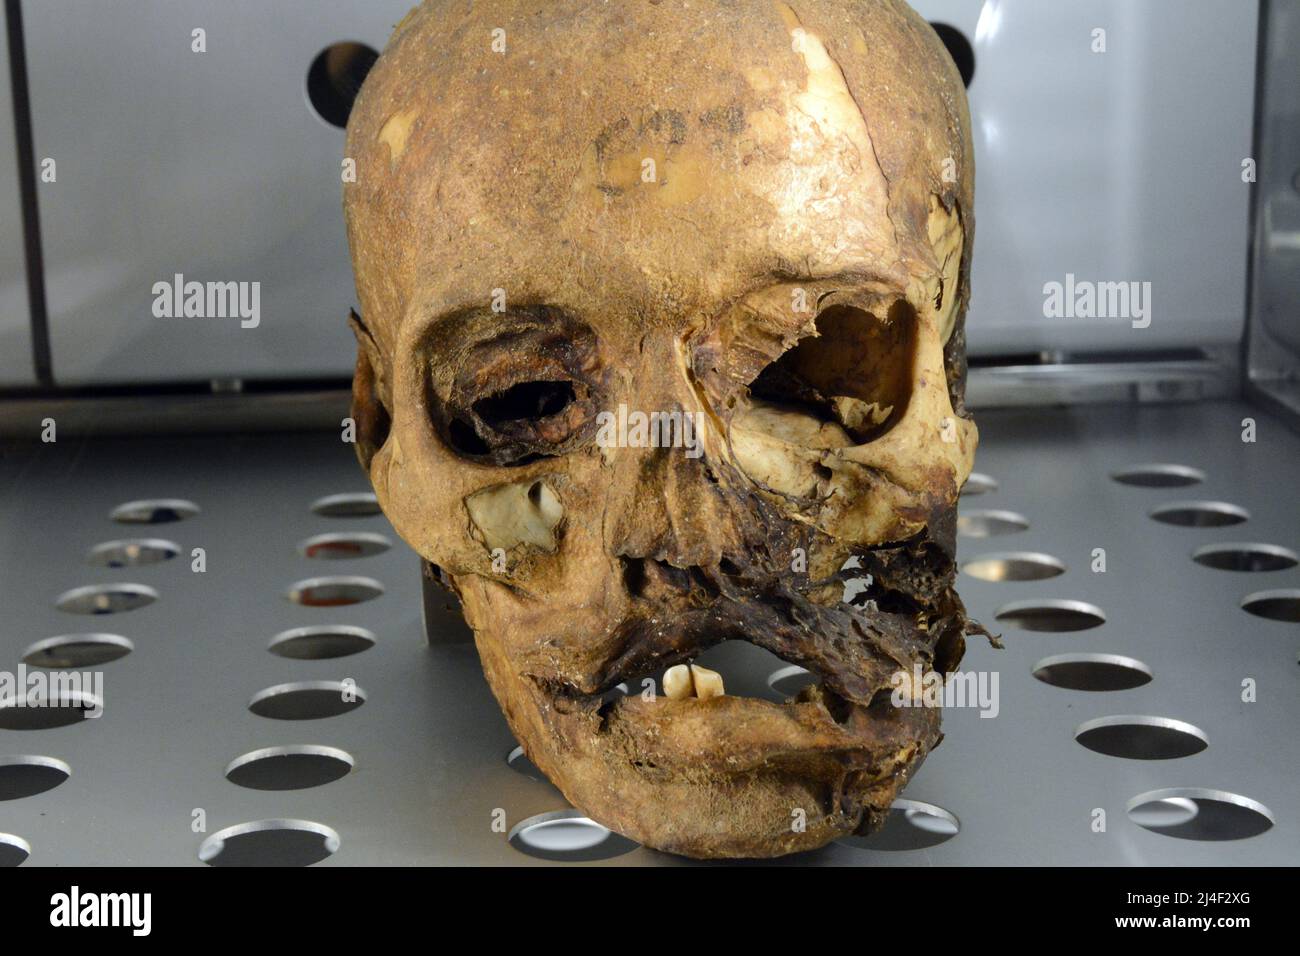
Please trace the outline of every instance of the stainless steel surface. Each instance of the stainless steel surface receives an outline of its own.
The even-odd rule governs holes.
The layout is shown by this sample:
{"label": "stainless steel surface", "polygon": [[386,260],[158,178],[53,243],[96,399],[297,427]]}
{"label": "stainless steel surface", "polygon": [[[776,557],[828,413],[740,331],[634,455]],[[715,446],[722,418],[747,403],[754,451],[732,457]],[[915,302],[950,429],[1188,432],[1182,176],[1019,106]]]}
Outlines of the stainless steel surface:
{"label": "stainless steel surface", "polygon": [[[4,32],[0,29],[0,156],[7,158],[0,179],[0,387],[28,386],[36,384],[24,251],[24,233],[21,207],[8,46]],[[0,12],[0,27],[7,27],[5,14]]]}
{"label": "stainless steel surface", "polygon": [[40,436],[46,417],[55,419],[59,437],[83,436],[224,433],[246,431],[327,430],[340,434],[344,418],[350,415],[351,389],[340,387],[300,391],[174,395],[143,394],[102,396],[93,398],[41,396],[29,398],[0,400],[0,437],[33,440]]}
{"label": "stainless steel surface", "polygon": [[1251,306],[1248,318],[1246,358],[1252,391],[1300,423],[1300,92],[1294,79],[1300,72],[1300,3],[1270,0],[1263,7],[1266,17],[1261,54],[1257,139],[1259,179],[1255,189],[1254,233]]}
{"label": "stainless steel surface", "polygon": [[[326,45],[356,39],[378,50],[413,0],[226,0],[148,0],[108,5],[92,0],[26,0],[26,18],[36,156],[57,159],[59,179],[39,187],[55,380],[64,385],[347,375],[353,346],[343,320],[354,297],[340,208],[343,133],[315,116],[304,91],[307,68]],[[1232,0],[1108,0],[1065,4],[1026,0],[914,0],[921,14],[959,28],[974,45],[976,64],[970,95],[979,184],[969,344],[973,355],[1053,349],[1138,351],[1238,343],[1242,330],[1249,188],[1240,181],[1240,165],[1249,149],[1254,82],[1256,4]],[[246,330],[233,318],[171,319],[152,316],[153,286],[180,273],[189,281],[261,282],[261,325]],[[1045,318],[1043,285],[1069,276],[1088,282],[1151,282],[1151,325],[1135,330],[1129,318]],[[206,30],[207,53],[190,51],[194,29]],[[1107,52],[1092,52],[1094,29],[1107,30]]]}
{"label": "stainless steel surface", "polygon": [[[413,0],[141,0],[107,5],[97,0],[25,0],[24,9],[36,155],[58,160],[58,182],[39,189],[54,379],[61,385],[207,380],[214,377],[283,378],[350,374],[354,346],[345,319],[355,297],[341,211],[344,132],[318,116],[307,98],[307,72],[320,51],[340,41],[359,41],[379,51]],[[177,275],[199,282],[260,282],[260,325],[242,329],[238,318],[154,318],[152,287]],[[194,30],[206,30],[206,53],[191,50]]]}
{"label": "stainless steel surface", "polygon": [[[1258,4],[1244,0],[908,0],[923,16],[959,27],[975,48],[975,72],[969,93],[976,161],[976,231],[968,344],[975,356],[1059,349],[1074,351],[1138,351],[1238,343],[1243,327],[1251,188],[1241,180],[1242,161],[1251,155]],[[1067,272],[1089,282],[1151,282],[1153,308],[1150,327],[1134,328],[1128,319],[1045,318],[1043,284],[1066,281]],[[1094,30],[1105,30],[1106,53],[1093,52]]]}
{"label": "stainless steel surface", "polygon": [[1234,362],[1226,362],[1213,357],[1157,361],[1128,356],[1128,361],[1054,362],[977,367],[968,370],[967,405],[974,409],[1014,406],[1131,402],[1154,403],[1196,401],[1204,399],[1237,397],[1241,391],[1240,375]]}
{"label": "stainless steel surface", "polygon": [[[287,821],[297,839],[340,841],[321,866],[452,862],[557,865],[513,848],[510,833],[533,817],[566,808],[555,789],[506,764],[514,743],[481,676],[472,644],[424,641],[419,563],[379,516],[330,518],[313,512],[312,503],[331,493],[365,490],[350,448],[325,435],[74,441],[6,448],[0,462],[0,608],[0,668],[12,671],[37,642],[82,631],[127,637],[135,650],[102,665],[104,716],[51,730],[0,730],[0,767],[15,756],[65,762],[72,775],[54,788],[0,803],[0,829],[31,844],[29,865],[199,863],[224,829],[233,842],[264,832],[264,821]],[[946,738],[905,792],[905,814],[928,847],[902,851],[838,845],[794,861],[816,864],[1294,864],[1300,851],[1300,665],[1300,627],[1249,615],[1238,606],[1248,593],[1300,587],[1300,568],[1254,573],[1217,570],[1192,561],[1195,548],[1230,541],[1300,547],[1294,482],[1300,439],[1276,420],[1239,403],[990,411],[979,416],[983,442],[976,468],[998,487],[963,499],[963,510],[1013,511],[1027,517],[1028,530],[961,541],[961,560],[1013,551],[1050,555],[1067,569],[1050,579],[989,581],[961,574],[960,589],[973,615],[1004,634],[1004,651],[973,640],[962,669],[999,673],[1000,712],[990,720],[969,707],[945,714]],[[1209,743],[1199,754],[1163,760],[1126,759],[1093,752],[1074,740],[1082,724],[1129,714],[1141,726],[1193,726]],[[335,717],[290,721],[254,715],[249,701],[272,687],[351,679],[365,703]],[[1082,631],[1046,633],[996,625],[995,613],[1009,603],[1053,600],[1091,604],[1104,611],[1105,624]],[[321,624],[365,628],[377,641],[361,653],[325,660],[284,657],[267,650],[276,635]],[[302,791],[249,789],[224,777],[272,747],[332,781]],[[135,611],[90,617],[59,612],[55,599],[78,586],[122,583],[152,587],[159,599]],[[349,607],[303,607],[285,597],[301,581],[334,575],[370,577],[384,586],[378,599]],[[776,659],[743,643],[708,652],[732,692],[765,693]],[[1162,504],[1183,500],[1224,501],[1247,511],[1249,520],[1227,527],[1176,527],[1147,517]],[[355,560],[310,560],[298,547],[314,534],[378,532],[396,542],[391,550]],[[98,543],[156,537],[179,544],[179,557],[115,569],[85,560]],[[147,498],[186,499],[202,510],[183,521],[146,527],[109,520],[116,505]],[[1146,487],[1117,483],[1110,475],[1147,463],[1178,464],[1205,474],[1193,487]],[[1238,841],[1198,840],[1195,822],[1258,815],[1254,800],[1276,821],[1270,830]],[[1154,792],[1155,811],[1183,821],[1180,838],[1141,827],[1125,816],[1130,800]],[[1107,682],[1078,664],[1122,666],[1116,691],[1073,690],[1070,684]],[[672,866],[684,862],[638,847],[608,863]],[[1258,442],[1241,442],[1241,420],[1258,417]],[[206,549],[206,573],[191,571],[194,547]],[[1198,472],[1165,469],[1160,480],[1188,480]],[[1257,703],[1241,701],[1245,679],[1256,682]],[[1096,807],[1106,812],[1106,832],[1092,832]],[[1106,573],[1091,571],[1097,548],[1105,549]],[[206,815],[203,833],[191,827],[198,809]]]}

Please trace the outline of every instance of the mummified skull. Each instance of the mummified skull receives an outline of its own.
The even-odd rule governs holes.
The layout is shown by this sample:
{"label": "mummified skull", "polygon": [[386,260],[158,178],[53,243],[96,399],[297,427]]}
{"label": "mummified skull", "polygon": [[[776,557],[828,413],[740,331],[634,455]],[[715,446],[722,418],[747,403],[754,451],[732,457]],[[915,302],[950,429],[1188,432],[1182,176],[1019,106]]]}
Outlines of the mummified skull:
{"label": "mummified skull", "polygon": [[[899,672],[949,672],[959,661],[970,624],[953,589],[955,503],[975,453],[976,431],[964,408],[964,322],[972,234],[973,173],[966,98],[957,71],[930,26],[897,0],[430,2],[405,17],[365,84],[349,122],[347,153],[358,165],[344,198],[361,309],[354,401],[360,458],[393,525],[460,598],[489,682],[526,753],[580,810],[647,846],[698,857],[780,855],[880,826],[897,792],[940,738],[937,710],[894,706]],[[819,681],[785,704],[720,694],[726,676],[675,667],[652,700],[641,684],[724,640],[748,641],[810,671]],[[682,415],[697,415],[696,446],[671,440]],[[841,601],[848,573],[871,581],[854,606]],[[633,424],[616,442],[600,436],[612,411]],[[636,415],[658,414],[655,429],[636,429]]]}

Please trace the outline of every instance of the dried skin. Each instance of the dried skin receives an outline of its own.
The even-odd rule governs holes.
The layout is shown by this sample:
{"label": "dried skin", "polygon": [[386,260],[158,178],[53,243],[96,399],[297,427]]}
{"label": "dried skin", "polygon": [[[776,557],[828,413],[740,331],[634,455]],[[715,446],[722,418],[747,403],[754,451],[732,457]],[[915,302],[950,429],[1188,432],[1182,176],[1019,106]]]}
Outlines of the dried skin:
{"label": "dried skin", "polygon": [[[893,708],[887,696],[896,671],[954,669],[971,626],[954,591],[954,508],[978,439],[962,403],[973,180],[968,117],[959,77],[929,25],[896,0],[780,2],[429,2],[403,20],[365,85],[348,124],[348,155],[357,159],[359,178],[344,191],[361,312],[354,394],[359,454],[389,519],[461,600],[490,684],[525,751],[574,804],[599,821],[651,847],[701,857],[782,855],[881,825],[893,797],[940,738],[937,710]],[[655,678],[723,640],[747,640],[811,671],[818,683],[785,704],[721,695],[708,675],[652,700],[610,694],[617,684]],[[596,416],[622,405],[635,411],[701,415],[698,457],[678,447],[597,447]],[[844,560],[856,554],[873,579],[855,607],[839,603]],[[505,30],[507,54],[489,49],[495,29]]]}

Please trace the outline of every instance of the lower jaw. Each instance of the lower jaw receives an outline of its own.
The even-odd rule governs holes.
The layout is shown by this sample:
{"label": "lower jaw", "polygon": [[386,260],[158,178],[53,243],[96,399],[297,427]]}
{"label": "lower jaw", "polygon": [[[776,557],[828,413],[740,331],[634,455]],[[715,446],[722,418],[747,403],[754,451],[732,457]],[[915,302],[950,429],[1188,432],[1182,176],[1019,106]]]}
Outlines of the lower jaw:
{"label": "lower jaw", "polygon": [[880,827],[895,796],[939,739],[939,711],[848,704],[837,720],[819,690],[810,690],[803,699],[780,704],[764,700],[722,696],[706,700],[626,697],[605,706],[551,715],[567,724],[553,740],[574,745],[556,753],[529,754],[574,805],[605,826],[651,848],[697,858],[771,857],[818,848],[842,837]]}

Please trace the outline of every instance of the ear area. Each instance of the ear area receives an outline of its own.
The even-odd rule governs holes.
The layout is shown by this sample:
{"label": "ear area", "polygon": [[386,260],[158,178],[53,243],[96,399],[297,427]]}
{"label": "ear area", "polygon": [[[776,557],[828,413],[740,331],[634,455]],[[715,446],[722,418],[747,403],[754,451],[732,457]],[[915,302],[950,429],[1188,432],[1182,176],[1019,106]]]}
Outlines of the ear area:
{"label": "ear area", "polygon": [[356,424],[355,447],[360,464],[368,473],[372,459],[387,439],[391,425],[391,397],[387,389],[387,375],[382,355],[372,335],[355,311],[350,311],[348,321],[359,346],[352,387],[351,416]]}

